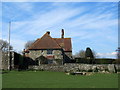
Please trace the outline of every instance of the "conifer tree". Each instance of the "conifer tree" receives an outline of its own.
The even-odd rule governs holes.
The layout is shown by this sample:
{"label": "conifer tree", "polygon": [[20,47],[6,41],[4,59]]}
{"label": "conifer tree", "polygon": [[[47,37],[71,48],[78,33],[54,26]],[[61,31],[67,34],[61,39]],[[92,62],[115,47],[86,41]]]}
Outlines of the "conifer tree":
{"label": "conifer tree", "polygon": [[85,54],[85,58],[90,59],[94,59],[94,56],[92,50],[88,47],[87,46]]}

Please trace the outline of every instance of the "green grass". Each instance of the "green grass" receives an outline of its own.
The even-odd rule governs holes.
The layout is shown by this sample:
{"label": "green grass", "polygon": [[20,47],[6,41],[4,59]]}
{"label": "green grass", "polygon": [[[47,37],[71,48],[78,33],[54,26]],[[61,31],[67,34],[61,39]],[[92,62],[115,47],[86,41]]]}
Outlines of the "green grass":
{"label": "green grass", "polygon": [[5,73],[2,75],[3,85],[2,83],[4,89],[5,88],[118,88],[118,74],[103,74],[97,73],[89,76],[67,75],[65,73],[61,72],[57,72],[41,71],[36,71],[38,72],[32,71],[19,71],[21,72],[15,71],[11,71],[7,73]]}

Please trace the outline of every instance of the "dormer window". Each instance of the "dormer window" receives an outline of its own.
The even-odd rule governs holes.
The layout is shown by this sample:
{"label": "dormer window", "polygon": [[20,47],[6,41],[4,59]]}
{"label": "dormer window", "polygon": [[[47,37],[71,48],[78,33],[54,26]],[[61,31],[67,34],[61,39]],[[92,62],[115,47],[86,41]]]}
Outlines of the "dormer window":
{"label": "dormer window", "polygon": [[47,54],[52,54],[53,50],[47,50]]}

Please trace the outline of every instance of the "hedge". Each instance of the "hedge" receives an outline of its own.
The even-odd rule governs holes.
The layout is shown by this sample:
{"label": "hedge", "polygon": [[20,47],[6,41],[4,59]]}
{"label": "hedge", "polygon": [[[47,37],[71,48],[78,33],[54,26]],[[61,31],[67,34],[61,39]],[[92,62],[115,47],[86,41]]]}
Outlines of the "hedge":
{"label": "hedge", "polygon": [[93,59],[79,58],[75,58],[76,63],[90,64],[111,64],[116,63],[116,61],[115,63],[116,59],[102,58]]}

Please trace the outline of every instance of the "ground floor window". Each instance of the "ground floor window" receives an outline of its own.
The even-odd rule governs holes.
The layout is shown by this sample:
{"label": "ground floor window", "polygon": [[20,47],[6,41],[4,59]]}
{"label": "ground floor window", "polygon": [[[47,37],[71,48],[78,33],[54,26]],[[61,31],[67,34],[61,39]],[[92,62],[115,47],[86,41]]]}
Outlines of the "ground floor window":
{"label": "ground floor window", "polygon": [[47,54],[53,54],[53,50],[47,50]]}

